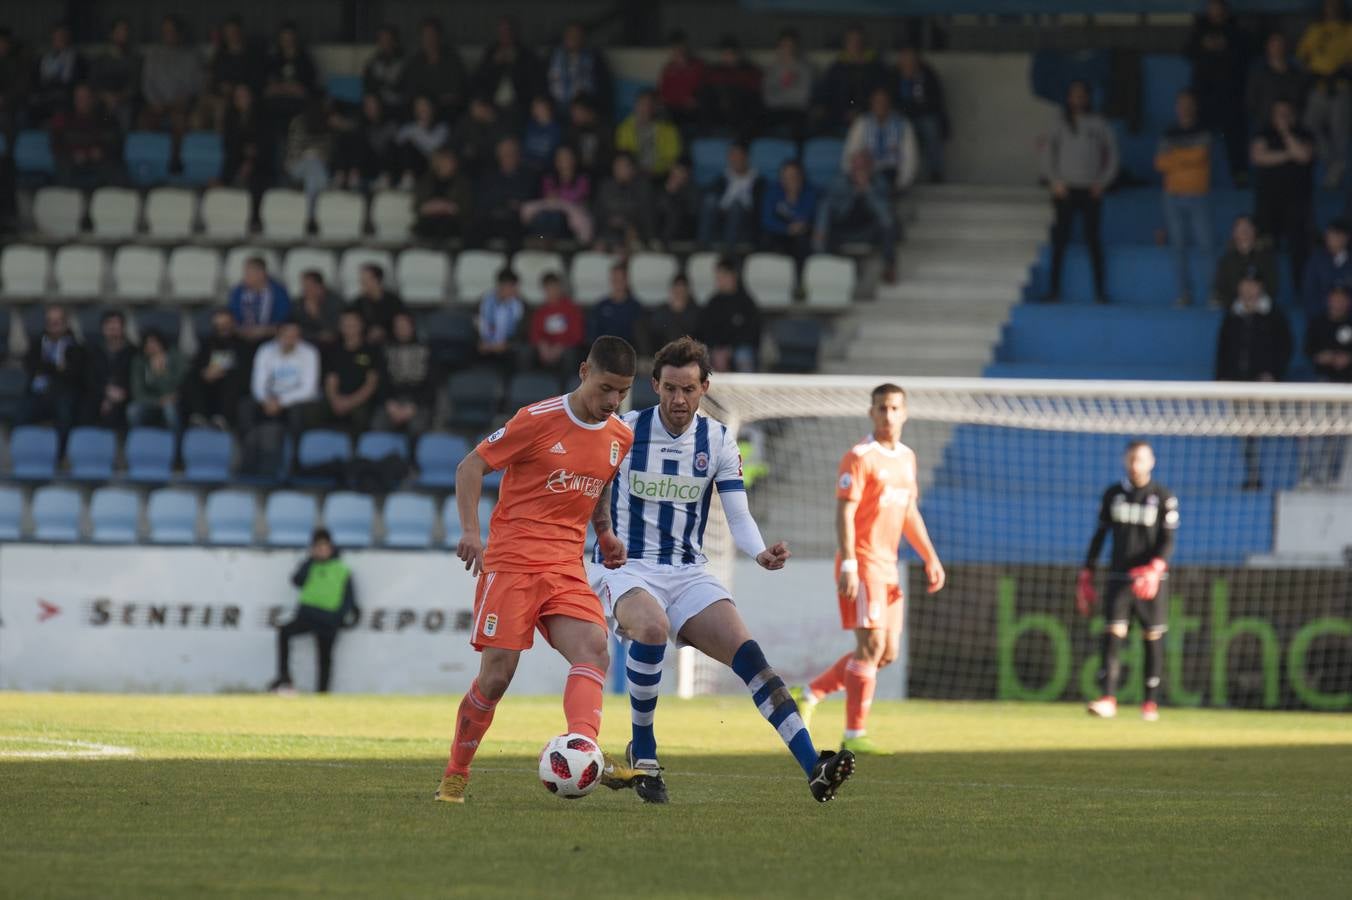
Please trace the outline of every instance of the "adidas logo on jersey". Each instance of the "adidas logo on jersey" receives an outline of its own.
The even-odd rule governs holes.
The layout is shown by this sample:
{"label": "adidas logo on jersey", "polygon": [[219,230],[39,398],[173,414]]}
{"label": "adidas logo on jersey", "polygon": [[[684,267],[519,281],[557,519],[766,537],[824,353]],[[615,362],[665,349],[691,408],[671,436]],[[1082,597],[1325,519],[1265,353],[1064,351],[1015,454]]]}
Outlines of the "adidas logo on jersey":
{"label": "adidas logo on jersey", "polygon": [[556,442],[550,450],[550,454],[556,454],[563,455],[567,452],[562,442]]}

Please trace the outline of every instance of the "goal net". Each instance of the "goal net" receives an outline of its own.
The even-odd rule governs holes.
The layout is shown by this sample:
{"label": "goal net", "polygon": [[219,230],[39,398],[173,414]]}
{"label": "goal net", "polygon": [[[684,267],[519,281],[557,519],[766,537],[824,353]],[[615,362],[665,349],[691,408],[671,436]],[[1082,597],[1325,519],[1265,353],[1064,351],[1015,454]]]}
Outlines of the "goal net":
{"label": "goal net", "polygon": [[[716,515],[706,542],[712,561],[747,613],[775,617],[770,632],[752,627],[783,674],[796,680],[814,674],[853,644],[838,628],[829,562],[834,553],[834,487],[840,458],[871,429],[866,414],[872,387],[896,380],[907,390],[909,418],[902,439],[919,455],[920,509],[947,569],[948,585],[941,594],[926,596],[922,567],[905,551],[906,629],[901,663],[880,674],[880,695],[943,699],[1081,700],[1095,695],[1101,616],[1082,619],[1074,611],[1074,588],[1105,488],[1123,478],[1123,450],[1128,439],[1149,439],[1157,454],[1156,477],[1180,499],[1181,522],[1167,588],[1165,703],[1262,708],[1352,709],[1352,580],[1346,546],[1352,544],[1352,446],[1352,388],[1332,386],[748,375],[715,377],[704,409],[736,430],[748,453],[749,500],[767,541],[788,540],[795,557],[771,590],[751,563],[737,561],[724,525]],[[678,665],[683,694],[738,688],[722,668],[687,650]],[[1141,698],[1143,651],[1138,627],[1124,652],[1123,703]]]}

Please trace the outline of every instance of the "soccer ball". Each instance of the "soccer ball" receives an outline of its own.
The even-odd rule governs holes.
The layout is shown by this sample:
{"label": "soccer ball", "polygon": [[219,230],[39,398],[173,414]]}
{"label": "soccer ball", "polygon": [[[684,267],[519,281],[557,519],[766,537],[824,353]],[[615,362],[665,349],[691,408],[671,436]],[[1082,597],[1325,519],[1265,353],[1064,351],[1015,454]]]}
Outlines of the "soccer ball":
{"label": "soccer ball", "polygon": [[542,750],[539,761],[539,776],[545,788],[557,796],[570,799],[582,798],[592,792],[599,783],[604,763],[603,753],[595,740],[582,734],[572,733],[555,737]]}

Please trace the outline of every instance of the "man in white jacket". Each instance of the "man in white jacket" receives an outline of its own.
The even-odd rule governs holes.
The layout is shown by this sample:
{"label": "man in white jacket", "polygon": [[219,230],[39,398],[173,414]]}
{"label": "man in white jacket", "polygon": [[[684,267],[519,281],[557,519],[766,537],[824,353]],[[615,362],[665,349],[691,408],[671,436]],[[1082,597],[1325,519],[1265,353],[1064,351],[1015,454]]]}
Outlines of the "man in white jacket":
{"label": "man in white jacket", "polygon": [[914,182],[918,167],[918,144],[914,128],[907,119],[894,110],[891,92],[886,87],[877,87],[871,92],[869,111],[855,119],[847,134],[841,160],[842,173],[849,174],[850,162],[859,151],[866,151],[873,160],[876,171],[900,192]]}
{"label": "man in white jacket", "polygon": [[252,401],[242,416],[243,429],[246,433],[246,468],[261,474],[272,471],[273,456],[280,452],[282,433],[295,437],[318,417],[320,393],[320,355],[314,346],[302,340],[299,323],[289,319],[280,326],[276,337],[260,346],[254,358],[251,382]]}

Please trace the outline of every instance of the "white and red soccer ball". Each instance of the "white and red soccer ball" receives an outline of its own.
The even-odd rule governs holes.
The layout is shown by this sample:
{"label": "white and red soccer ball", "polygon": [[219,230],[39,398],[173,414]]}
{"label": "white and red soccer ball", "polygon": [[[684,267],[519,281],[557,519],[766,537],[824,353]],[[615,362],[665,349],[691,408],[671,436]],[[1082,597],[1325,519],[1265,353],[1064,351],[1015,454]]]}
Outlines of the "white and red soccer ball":
{"label": "white and red soccer ball", "polygon": [[557,796],[569,799],[581,798],[592,792],[600,782],[604,761],[602,750],[594,739],[581,734],[571,733],[555,737],[542,750],[539,761],[539,776],[545,788]]}

